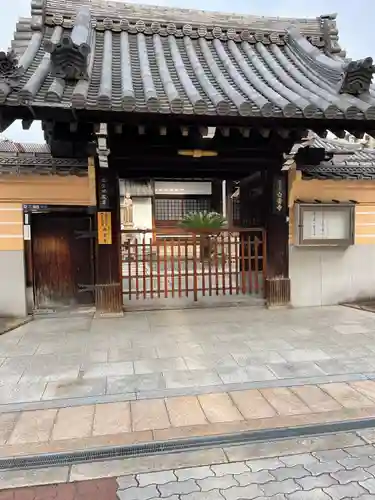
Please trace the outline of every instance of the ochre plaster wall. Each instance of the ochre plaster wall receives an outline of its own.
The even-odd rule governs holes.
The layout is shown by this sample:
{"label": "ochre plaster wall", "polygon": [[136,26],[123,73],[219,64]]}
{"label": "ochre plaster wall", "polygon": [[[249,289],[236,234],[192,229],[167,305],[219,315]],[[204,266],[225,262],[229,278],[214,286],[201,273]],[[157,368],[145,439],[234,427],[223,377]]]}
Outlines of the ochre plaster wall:
{"label": "ochre plaster wall", "polygon": [[92,200],[90,194],[89,177],[67,176],[49,175],[43,176],[39,175],[34,176],[28,175],[26,176],[8,176],[0,177],[0,202],[8,202],[12,203],[17,202],[24,204],[72,205],[87,206],[92,204]]}
{"label": "ochre plaster wall", "polygon": [[295,231],[294,222],[294,201],[298,199],[308,202],[318,199],[324,202],[332,202],[332,200],[338,200],[344,202],[351,200],[357,201],[355,216],[355,244],[375,244],[375,181],[367,180],[301,180],[301,173],[292,169],[289,173],[289,214],[290,218],[289,231],[290,243],[293,244]]}

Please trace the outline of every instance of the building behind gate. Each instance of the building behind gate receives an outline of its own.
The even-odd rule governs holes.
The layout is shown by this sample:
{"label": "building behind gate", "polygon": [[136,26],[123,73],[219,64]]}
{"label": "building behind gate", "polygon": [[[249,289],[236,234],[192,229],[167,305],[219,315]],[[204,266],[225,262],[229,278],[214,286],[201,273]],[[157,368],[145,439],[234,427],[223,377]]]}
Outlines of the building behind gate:
{"label": "building behind gate", "polygon": [[[18,177],[0,176],[1,241],[0,266],[11,283],[12,299],[8,290],[1,291],[1,313],[26,313],[26,303],[20,299],[22,272],[32,293],[33,308],[49,308],[94,304],[99,313],[119,313],[136,300],[191,297],[193,302],[207,296],[242,295],[264,298],[269,305],[312,305],[334,302],[371,294],[373,285],[348,273],[340,285],[333,285],[328,254],[355,268],[355,258],[372,253],[373,173],[359,167],[368,180],[351,180],[350,159],[337,179],[338,156],[354,152],[334,150],[322,139],[328,129],[343,137],[348,131],[358,138],[375,130],[375,93],[371,83],[374,70],[371,58],[349,62],[339,44],[335,16],[320,16],[310,19],[259,18],[180,9],[139,6],[95,0],[31,0],[31,17],[18,21],[11,51],[3,54],[0,69],[0,133],[19,118],[26,130],[34,120],[41,120],[48,148],[47,152],[30,151],[27,160],[19,151],[9,165],[17,169]],[[225,214],[228,226],[217,231],[182,231],[178,222],[187,212],[208,210]],[[125,199],[132,200],[132,227],[122,221]],[[330,170],[331,179],[305,180]],[[306,140],[310,129],[315,135],[315,142]],[[37,170],[44,161],[45,177]],[[30,170],[26,181],[22,169]],[[305,291],[311,282],[314,291]]]}

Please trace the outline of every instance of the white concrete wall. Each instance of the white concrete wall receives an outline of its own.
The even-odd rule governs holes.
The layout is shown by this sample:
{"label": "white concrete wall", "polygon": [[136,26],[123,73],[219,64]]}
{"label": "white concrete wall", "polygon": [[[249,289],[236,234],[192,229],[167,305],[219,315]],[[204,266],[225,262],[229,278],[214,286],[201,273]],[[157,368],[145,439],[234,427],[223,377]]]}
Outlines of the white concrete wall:
{"label": "white concrete wall", "polygon": [[[133,217],[134,227],[138,229],[152,229],[153,221],[152,207],[152,203],[151,198],[133,198]],[[152,233],[146,233],[146,241],[149,242],[152,238]]]}
{"label": "white concrete wall", "polygon": [[19,317],[27,316],[26,285],[24,255],[23,251],[17,250],[11,250],[7,251],[3,250],[0,253],[0,316]]}
{"label": "white concrete wall", "polygon": [[291,280],[291,305],[295,307],[331,305],[354,300],[375,297],[375,245],[354,245],[347,248],[302,247],[290,246],[289,251],[289,273]]}

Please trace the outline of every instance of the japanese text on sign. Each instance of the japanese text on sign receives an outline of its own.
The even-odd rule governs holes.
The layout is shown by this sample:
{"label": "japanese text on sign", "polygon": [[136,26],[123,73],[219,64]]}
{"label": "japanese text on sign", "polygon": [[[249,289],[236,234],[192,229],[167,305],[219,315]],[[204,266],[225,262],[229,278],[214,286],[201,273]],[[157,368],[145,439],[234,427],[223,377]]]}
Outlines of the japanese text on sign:
{"label": "japanese text on sign", "polygon": [[112,244],[112,237],[111,216],[111,212],[98,212],[98,245],[108,245]]}

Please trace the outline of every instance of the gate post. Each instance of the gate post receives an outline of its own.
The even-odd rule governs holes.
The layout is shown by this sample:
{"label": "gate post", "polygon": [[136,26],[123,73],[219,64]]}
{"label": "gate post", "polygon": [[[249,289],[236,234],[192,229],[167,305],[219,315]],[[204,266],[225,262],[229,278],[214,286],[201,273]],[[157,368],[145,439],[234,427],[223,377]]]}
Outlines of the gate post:
{"label": "gate post", "polygon": [[271,172],[270,170],[267,185],[269,196],[268,214],[266,222],[267,240],[267,263],[265,289],[266,302],[267,306],[275,306],[288,305],[290,301],[289,255],[289,231],[288,206],[287,196],[288,192],[287,179],[287,171]]}
{"label": "gate post", "polygon": [[101,315],[111,314],[122,315],[123,311],[120,248],[121,250],[119,184],[117,175],[109,168],[100,168],[96,159],[95,164],[95,168],[97,203],[96,225],[97,231],[97,238],[95,252],[95,303],[97,312]]}

